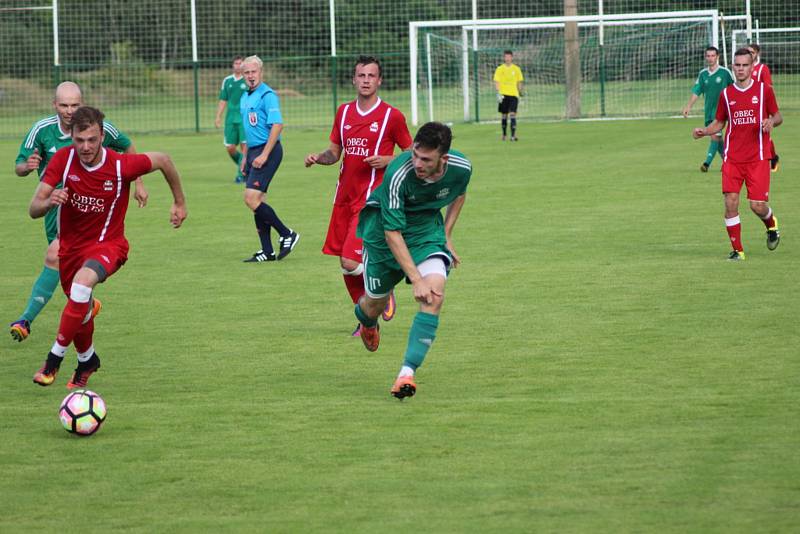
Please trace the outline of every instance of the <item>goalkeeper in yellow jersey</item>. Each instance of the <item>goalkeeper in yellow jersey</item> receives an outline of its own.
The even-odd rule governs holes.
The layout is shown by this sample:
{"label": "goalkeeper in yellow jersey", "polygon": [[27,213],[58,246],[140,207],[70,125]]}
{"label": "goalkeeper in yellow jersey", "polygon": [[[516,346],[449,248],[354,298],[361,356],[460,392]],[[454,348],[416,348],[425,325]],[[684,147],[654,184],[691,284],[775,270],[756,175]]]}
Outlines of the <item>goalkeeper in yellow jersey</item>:
{"label": "goalkeeper in yellow jersey", "polygon": [[511,141],[517,141],[516,132],[516,115],[519,99],[522,93],[522,83],[524,79],[522,72],[518,65],[513,63],[513,54],[511,50],[506,50],[504,53],[504,63],[498,66],[495,71],[493,79],[495,83],[498,99],[498,112],[501,113],[502,139],[504,142],[507,137],[508,120],[510,116],[511,134]]}

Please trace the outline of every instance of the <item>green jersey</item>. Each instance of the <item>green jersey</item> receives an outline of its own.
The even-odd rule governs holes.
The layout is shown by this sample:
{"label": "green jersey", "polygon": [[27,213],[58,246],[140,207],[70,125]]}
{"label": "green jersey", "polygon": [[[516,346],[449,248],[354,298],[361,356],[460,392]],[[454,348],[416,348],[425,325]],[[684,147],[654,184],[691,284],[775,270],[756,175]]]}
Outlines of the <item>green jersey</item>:
{"label": "green jersey", "polygon": [[707,125],[714,120],[719,99],[721,93],[726,87],[734,82],[733,76],[729,70],[724,67],[718,66],[713,72],[706,68],[702,69],[691,91],[697,96],[704,95],[704,112]]}
{"label": "green jersey", "polygon": [[[19,153],[16,159],[16,164],[24,163],[36,150],[42,159],[38,169],[39,177],[43,176],[47,164],[55,152],[61,148],[71,145],[72,141],[70,133],[62,131],[57,114],[43,119],[34,124],[24,139],[20,147]],[[124,152],[131,144],[130,139],[114,127],[111,123],[104,121],[105,136],[103,145],[119,152]]]}
{"label": "green jersey", "polygon": [[418,178],[415,173],[410,152],[404,152],[393,160],[387,167],[382,184],[372,192],[360,214],[357,235],[363,239],[371,263],[393,262],[394,258],[385,240],[384,230],[400,231],[416,265],[425,260],[430,254],[442,251],[447,253],[444,221],[441,210],[465,193],[472,173],[471,162],[461,153],[451,149],[444,174],[438,181],[431,182]]}
{"label": "green jersey", "polygon": [[247,91],[247,86],[243,78],[235,78],[234,75],[229,75],[223,80],[220,92],[219,99],[227,102],[226,123],[241,123],[240,104],[242,94]]}

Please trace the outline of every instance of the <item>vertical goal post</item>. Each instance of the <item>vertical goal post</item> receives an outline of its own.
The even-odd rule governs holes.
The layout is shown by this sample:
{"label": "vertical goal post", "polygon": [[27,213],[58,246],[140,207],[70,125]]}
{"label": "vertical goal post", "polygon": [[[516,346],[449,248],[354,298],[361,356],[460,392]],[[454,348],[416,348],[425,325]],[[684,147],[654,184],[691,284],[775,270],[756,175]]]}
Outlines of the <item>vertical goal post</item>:
{"label": "vertical goal post", "polygon": [[[413,125],[419,125],[419,74],[418,69],[419,51],[418,46],[419,32],[439,28],[460,28],[462,35],[462,84],[464,120],[469,121],[470,98],[469,81],[469,57],[478,51],[478,31],[500,30],[554,28],[564,27],[567,22],[576,22],[579,27],[597,27],[602,32],[603,27],[657,24],[708,22],[710,27],[709,45],[718,46],[720,38],[720,24],[723,19],[718,10],[694,10],[688,11],[612,14],[548,17],[496,19],[451,20],[447,21],[409,21],[409,54],[410,74],[411,120]],[[429,118],[433,119],[433,107],[430,74],[427,81],[429,93],[428,98]],[[426,68],[430,71],[430,33],[426,31]],[[736,16],[725,16],[725,21],[746,20],[746,14]],[[470,31],[473,36],[471,48],[468,37]],[[479,88],[475,87],[476,95]]]}

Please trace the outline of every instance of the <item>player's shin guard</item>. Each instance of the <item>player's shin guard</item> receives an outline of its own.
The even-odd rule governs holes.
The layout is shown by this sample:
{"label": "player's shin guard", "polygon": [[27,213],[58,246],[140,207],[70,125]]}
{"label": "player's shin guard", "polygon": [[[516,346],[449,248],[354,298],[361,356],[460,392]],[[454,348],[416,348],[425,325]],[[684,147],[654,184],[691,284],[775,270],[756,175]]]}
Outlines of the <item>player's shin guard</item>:
{"label": "player's shin guard", "polygon": [[71,289],[70,294],[67,304],[63,310],[56,340],[59,345],[64,346],[68,346],[74,339],[76,335],[82,328],[84,319],[89,311],[91,296],[91,288],[73,282]]}
{"label": "player's shin guard", "polygon": [[739,214],[734,217],[725,219],[726,229],[730,239],[733,249],[740,252],[744,250],[741,241],[741,227]]}
{"label": "player's shin guard", "polygon": [[507,128],[508,122],[506,118],[502,118],[501,120],[501,124],[502,134],[504,138],[507,134]]}
{"label": "player's shin guard", "polygon": [[272,207],[265,203],[261,203],[255,211],[255,213],[264,223],[274,227],[280,236],[288,236],[291,232],[291,230],[283,224]]}
{"label": "player's shin guard", "polygon": [[765,217],[761,217],[762,221],[765,225],[768,230],[772,229],[776,227],[776,221],[773,212],[771,208],[769,208],[768,212]]}
{"label": "player's shin guard", "polygon": [[517,123],[516,118],[511,118],[510,121],[511,135],[512,139],[516,137],[516,127]]}
{"label": "player's shin guard", "polygon": [[705,161],[706,164],[710,165],[714,158],[717,152],[721,152],[721,143],[717,141],[712,140],[710,142],[707,154],[707,157]]}
{"label": "player's shin guard", "polygon": [[403,365],[415,370],[422,364],[430,347],[435,339],[439,321],[438,316],[424,312],[418,312],[415,316],[409,334],[408,343],[404,359]]}
{"label": "player's shin guard", "polygon": [[359,264],[357,268],[351,271],[344,269],[342,271],[344,282],[348,292],[350,295],[353,303],[357,304],[359,300],[365,293],[363,274],[363,264]]}
{"label": "player's shin guard", "polygon": [[51,298],[59,282],[59,271],[45,266],[33,286],[30,297],[25,310],[20,318],[32,323],[47,303]]}
{"label": "player's shin guard", "polygon": [[87,323],[83,324],[80,330],[76,334],[73,341],[75,348],[79,355],[79,361],[81,361],[80,355],[89,355],[84,357],[84,360],[88,360],[91,355],[93,344],[94,320],[92,317]]}
{"label": "player's shin guard", "polygon": [[355,315],[361,324],[368,328],[372,328],[376,326],[378,321],[367,316],[361,307],[360,303],[356,303],[354,310]]}
{"label": "player's shin guard", "polygon": [[274,253],[274,251],[271,240],[271,226],[263,221],[261,217],[259,217],[258,213],[254,213],[254,220],[261,246],[262,251],[267,255]]}

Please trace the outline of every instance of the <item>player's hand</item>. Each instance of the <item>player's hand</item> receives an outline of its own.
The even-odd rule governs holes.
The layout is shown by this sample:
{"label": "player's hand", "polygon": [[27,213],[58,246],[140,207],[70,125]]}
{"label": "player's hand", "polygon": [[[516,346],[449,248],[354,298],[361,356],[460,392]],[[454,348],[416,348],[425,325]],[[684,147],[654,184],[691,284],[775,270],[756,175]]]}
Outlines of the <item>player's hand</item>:
{"label": "player's hand", "polygon": [[692,134],[694,139],[699,139],[705,136],[705,129],[703,128],[695,128]]}
{"label": "player's hand", "polygon": [[496,95],[498,104],[499,103],[502,103],[503,99],[503,95],[502,94],[498,92]]}
{"label": "player's hand", "polygon": [[418,281],[412,284],[414,297],[416,301],[427,305],[433,304],[435,298],[443,295],[436,289],[424,278],[420,278]]}
{"label": "player's hand", "polygon": [[221,120],[218,116],[216,119],[215,117],[215,121],[214,123],[216,128],[220,128],[221,126]]}
{"label": "player's hand", "polygon": [[305,167],[309,167],[317,163],[318,159],[318,154],[308,154],[305,159],[304,161]]}
{"label": "player's hand", "polygon": [[35,148],[33,154],[31,154],[27,160],[26,165],[26,170],[29,172],[38,169],[39,166],[43,158],[39,155],[38,148]]}
{"label": "player's hand", "polygon": [[688,118],[690,111],[691,110],[687,107],[686,107],[682,110],[682,114],[684,118]]}
{"label": "player's hand", "polygon": [[461,263],[460,257],[456,252],[451,242],[448,238],[447,243],[447,247],[451,254],[453,262],[452,263],[452,267],[454,268],[458,267]]}
{"label": "player's hand", "polygon": [[67,187],[62,189],[54,189],[51,194],[49,198],[50,203],[50,207],[64,205],[68,200],[69,196]]}
{"label": "player's hand", "polygon": [[149,194],[142,182],[141,178],[138,178],[135,182],[135,186],[134,197],[138,204],[138,207],[141,208],[145,207],[149,198]]}
{"label": "player's hand", "polygon": [[173,204],[170,210],[170,222],[173,228],[179,228],[187,216],[187,212],[185,204],[172,203]]}
{"label": "player's hand", "polygon": [[381,169],[387,166],[391,160],[391,156],[386,156],[375,155],[367,157],[362,160],[366,163],[371,167],[375,169]]}
{"label": "player's hand", "polygon": [[262,152],[262,154],[261,154],[252,161],[252,167],[259,169],[263,167],[267,160],[269,155],[267,152]]}
{"label": "player's hand", "polygon": [[761,126],[762,130],[766,133],[770,133],[773,130],[774,126],[773,121],[771,118],[767,118],[762,121]]}
{"label": "player's hand", "polygon": [[245,176],[246,176],[245,172],[246,162],[246,154],[243,154],[240,165],[240,171],[244,177]]}

